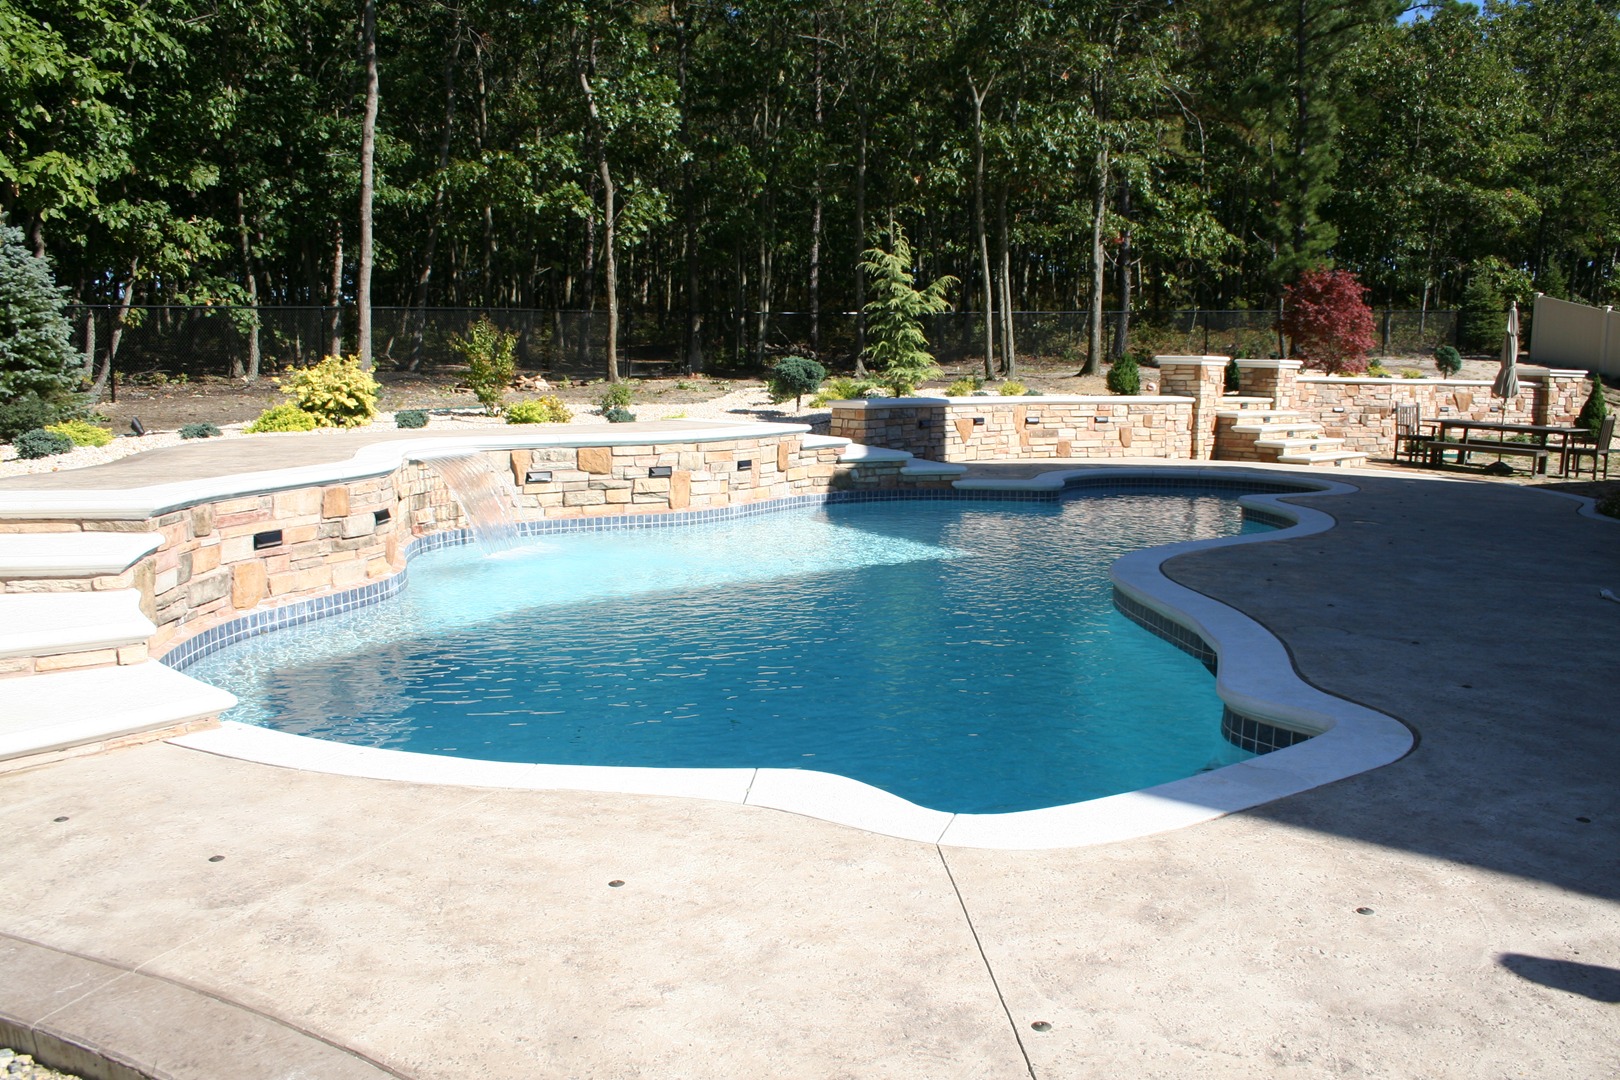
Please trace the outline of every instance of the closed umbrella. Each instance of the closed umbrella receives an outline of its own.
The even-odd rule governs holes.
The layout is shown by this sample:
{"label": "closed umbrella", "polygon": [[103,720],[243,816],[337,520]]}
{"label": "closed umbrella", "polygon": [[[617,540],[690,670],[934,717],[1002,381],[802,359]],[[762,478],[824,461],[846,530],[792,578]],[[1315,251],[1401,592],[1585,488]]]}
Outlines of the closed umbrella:
{"label": "closed umbrella", "polygon": [[1493,393],[1503,398],[1503,414],[1506,421],[1507,401],[1519,395],[1519,383],[1516,368],[1516,361],[1519,349],[1519,318],[1515,302],[1510,307],[1506,329],[1502,345],[1500,370],[1493,384]]}

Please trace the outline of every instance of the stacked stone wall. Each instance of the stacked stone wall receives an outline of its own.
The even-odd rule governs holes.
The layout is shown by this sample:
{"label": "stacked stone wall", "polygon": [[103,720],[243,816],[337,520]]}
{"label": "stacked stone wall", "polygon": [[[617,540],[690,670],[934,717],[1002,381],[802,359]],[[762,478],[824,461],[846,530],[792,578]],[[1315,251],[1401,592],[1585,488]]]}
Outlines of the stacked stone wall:
{"label": "stacked stone wall", "polygon": [[1174,397],[1136,396],[1128,397],[1066,397],[930,399],[875,399],[862,402],[834,402],[829,434],[867,445],[906,451],[920,459],[956,463],[1035,459],[1186,458],[1191,454],[1193,401]]}
{"label": "stacked stone wall", "polygon": [[[138,589],[141,608],[158,628],[145,645],[49,658],[58,667],[138,662],[248,610],[348,589],[401,570],[405,546],[411,537],[468,527],[465,515],[435,469],[409,462],[382,476],[210,501],[148,519],[0,521],[0,532],[157,532],[164,538],[158,549],[121,574],[67,578],[0,580],[0,592],[62,592]],[[680,511],[731,506],[828,491],[948,486],[949,480],[916,482],[900,474],[904,462],[840,463],[841,446],[808,447],[795,435],[706,442],[484,451],[493,468],[514,478],[516,516],[520,521]],[[27,674],[38,669],[31,663],[6,664],[0,675]],[[548,483],[524,483],[531,469],[551,472]],[[670,476],[648,476],[654,468],[669,468]]]}
{"label": "stacked stone wall", "polygon": [[1397,404],[1416,403],[1424,419],[1442,417],[1526,424],[1572,425],[1584,398],[1585,378],[1557,372],[1548,375],[1528,374],[1521,378],[1520,393],[1505,404],[1493,393],[1490,382],[1466,380],[1357,379],[1306,375],[1297,380],[1297,398],[1292,408],[1302,416],[1319,422],[1327,436],[1346,439],[1346,447],[1377,457],[1391,457],[1394,452],[1394,411]]}

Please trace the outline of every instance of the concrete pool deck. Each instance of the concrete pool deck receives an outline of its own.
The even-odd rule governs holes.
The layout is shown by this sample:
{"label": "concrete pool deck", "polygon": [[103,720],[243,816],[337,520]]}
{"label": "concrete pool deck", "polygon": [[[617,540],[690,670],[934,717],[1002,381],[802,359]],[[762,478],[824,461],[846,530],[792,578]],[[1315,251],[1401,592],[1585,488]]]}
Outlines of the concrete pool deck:
{"label": "concrete pool deck", "polygon": [[[1324,534],[1182,556],[1165,567],[1173,580],[1239,608],[1283,639],[1306,682],[1404,720],[1420,738],[1411,755],[1376,771],[1185,830],[1095,847],[1037,852],[970,850],[897,840],[772,810],[662,797],[427,786],[296,772],[155,744],[0,776],[0,1014],[176,1077],[929,1077],[1250,1076],[1603,1077],[1620,1071],[1620,710],[1612,701],[1620,609],[1598,590],[1620,590],[1620,523],[1581,516],[1577,502],[1518,487],[1333,471],[1359,494],[1292,497],[1337,519]],[[1022,466],[975,469],[977,475],[1030,475]]]}

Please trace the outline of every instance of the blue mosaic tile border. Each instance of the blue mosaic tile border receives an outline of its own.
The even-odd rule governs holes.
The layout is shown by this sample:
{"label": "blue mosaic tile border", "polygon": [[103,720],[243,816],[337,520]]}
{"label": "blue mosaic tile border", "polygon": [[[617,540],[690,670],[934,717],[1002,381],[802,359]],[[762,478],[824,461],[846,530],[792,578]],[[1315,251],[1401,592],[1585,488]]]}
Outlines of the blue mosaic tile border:
{"label": "blue mosaic tile border", "polygon": [[[1202,636],[1116,590],[1113,595],[1116,609],[1139,625],[1198,659],[1213,675],[1218,669],[1218,656]],[[1236,712],[1223,704],[1221,733],[1230,743],[1252,753],[1261,754],[1284,748],[1309,739],[1311,735],[1263,722]]]}
{"label": "blue mosaic tile border", "polygon": [[1272,725],[1244,716],[1225,706],[1222,719],[1222,735],[1231,743],[1244,750],[1257,754],[1263,754],[1308,740],[1312,735]]}

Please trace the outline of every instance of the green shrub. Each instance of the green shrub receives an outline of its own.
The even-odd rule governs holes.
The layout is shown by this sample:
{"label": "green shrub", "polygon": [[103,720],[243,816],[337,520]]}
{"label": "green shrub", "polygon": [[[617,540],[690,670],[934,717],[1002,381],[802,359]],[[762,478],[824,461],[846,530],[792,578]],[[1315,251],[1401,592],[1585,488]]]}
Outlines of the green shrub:
{"label": "green shrub", "polygon": [[789,398],[794,398],[796,408],[801,407],[803,395],[815,393],[825,379],[827,373],[825,367],[816,361],[792,354],[780,360],[771,371],[768,378],[768,391],[772,403],[783,403]]}
{"label": "green shrub", "polygon": [[[36,258],[26,245],[20,228],[0,225],[0,401],[12,401],[30,394],[48,403],[68,394],[76,384],[81,357],[72,349],[70,325],[63,314],[66,292],[56,284],[48,259]],[[30,429],[20,428],[8,438]],[[59,413],[47,419],[58,419]]]}
{"label": "green shrub", "polygon": [[315,430],[319,425],[316,417],[300,408],[295,404],[288,402],[271,408],[265,411],[243,430],[248,433],[302,432]]}
{"label": "green shrub", "polygon": [[1365,374],[1369,377],[1374,378],[1386,378],[1391,377],[1391,373],[1384,366],[1381,360],[1375,359],[1368,364]]}
{"label": "green shrub", "polygon": [[975,376],[964,376],[953,381],[946,389],[945,394],[949,397],[969,396],[983,387],[983,378]]}
{"label": "green shrub", "polygon": [[627,381],[621,381],[609,385],[599,402],[599,408],[604,414],[611,409],[623,409],[628,407],[633,397],[633,386]]}
{"label": "green shrub", "polygon": [[1612,518],[1620,518],[1620,491],[1598,501],[1596,508],[1599,513]]}
{"label": "green shrub", "polygon": [[45,429],[34,429],[22,433],[13,441],[19,457],[25,459],[37,459],[67,452],[74,448],[74,444],[66,435]]}
{"label": "green shrub", "polygon": [[1595,437],[1598,433],[1603,421],[1610,413],[1604,390],[1601,374],[1593,373],[1591,390],[1576,419],[1576,426],[1584,427]]}
{"label": "green shrub", "polygon": [[185,424],[178,430],[182,439],[191,439],[219,437],[223,434],[215,424],[208,422]]}
{"label": "green shrub", "polygon": [[1042,391],[1033,387],[1030,387],[1024,391],[1023,396],[1042,396]]}
{"label": "green shrub", "polygon": [[635,422],[637,418],[634,414],[621,407],[612,407],[602,413],[603,417],[610,423],[620,423]]}
{"label": "green shrub", "polygon": [[1241,371],[1237,362],[1238,357],[1234,356],[1228,360],[1224,373],[1224,391],[1230,393],[1241,393]]}
{"label": "green shrub", "polygon": [[1116,360],[1110,366],[1106,376],[1106,384],[1111,393],[1128,396],[1140,394],[1141,385],[1140,365],[1132,354],[1128,353]]}
{"label": "green shrub", "polygon": [[1400,372],[1400,377],[1404,379],[1420,379],[1424,378],[1422,371],[1416,368],[1403,368]]}
{"label": "green shrub", "polygon": [[428,415],[424,410],[416,409],[400,410],[395,415],[395,426],[402,429],[418,429],[426,427],[428,423]]}
{"label": "green shrub", "polygon": [[506,422],[510,424],[563,423],[572,419],[572,413],[560,399],[552,394],[538,399],[517,402],[506,409]]}
{"label": "green shrub", "polygon": [[330,355],[311,367],[295,370],[283,378],[275,380],[284,394],[291,396],[298,408],[315,418],[317,427],[354,427],[368,425],[377,412],[376,402],[379,386],[374,377],[360,367],[358,357]]}
{"label": "green shrub", "polygon": [[1450,345],[1442,345],[1435,349],[1434,358],[1437,369],[1444,376],[1449,378],[1457,375],[1462,367],[1462,359],[1458,350]]}
{"label": "green shrub", "polygon": [[29,392],[12,401],[0,402],[0,440],[11,441],[24,432],[43,427],[59,419],[62,411],[59,406]]}
{"label": "green shrub", "polygon": [[999,386],[999,395],[1004,397],[1023,396],[1028,389],[1027,385],[1020,381],[1016,380],[1007,380]]}
{"label": "green shrub", "polygon": [[499,415],[503,397],[516,371],[516,334],[501,331],[486,315],[471,326],[465,336],[452,336],[449,345],[467,361],[468,369],[465,381],[488,415]]}
{"label": "green shrub", "polygon": [[85,420],[68,420],[49,425],[44,429],[67,437],[74,446],[84,446],[97,447],[106,445],[113,440],[111,433]]}
{"label": "green shrub", "polygon": [[858,379],[842,376],[838,376],[825,381],[812,402],[812,406],[820,407],[837,400],[854,400],[863,398],[879,387],[877,383],[868,379]]}

